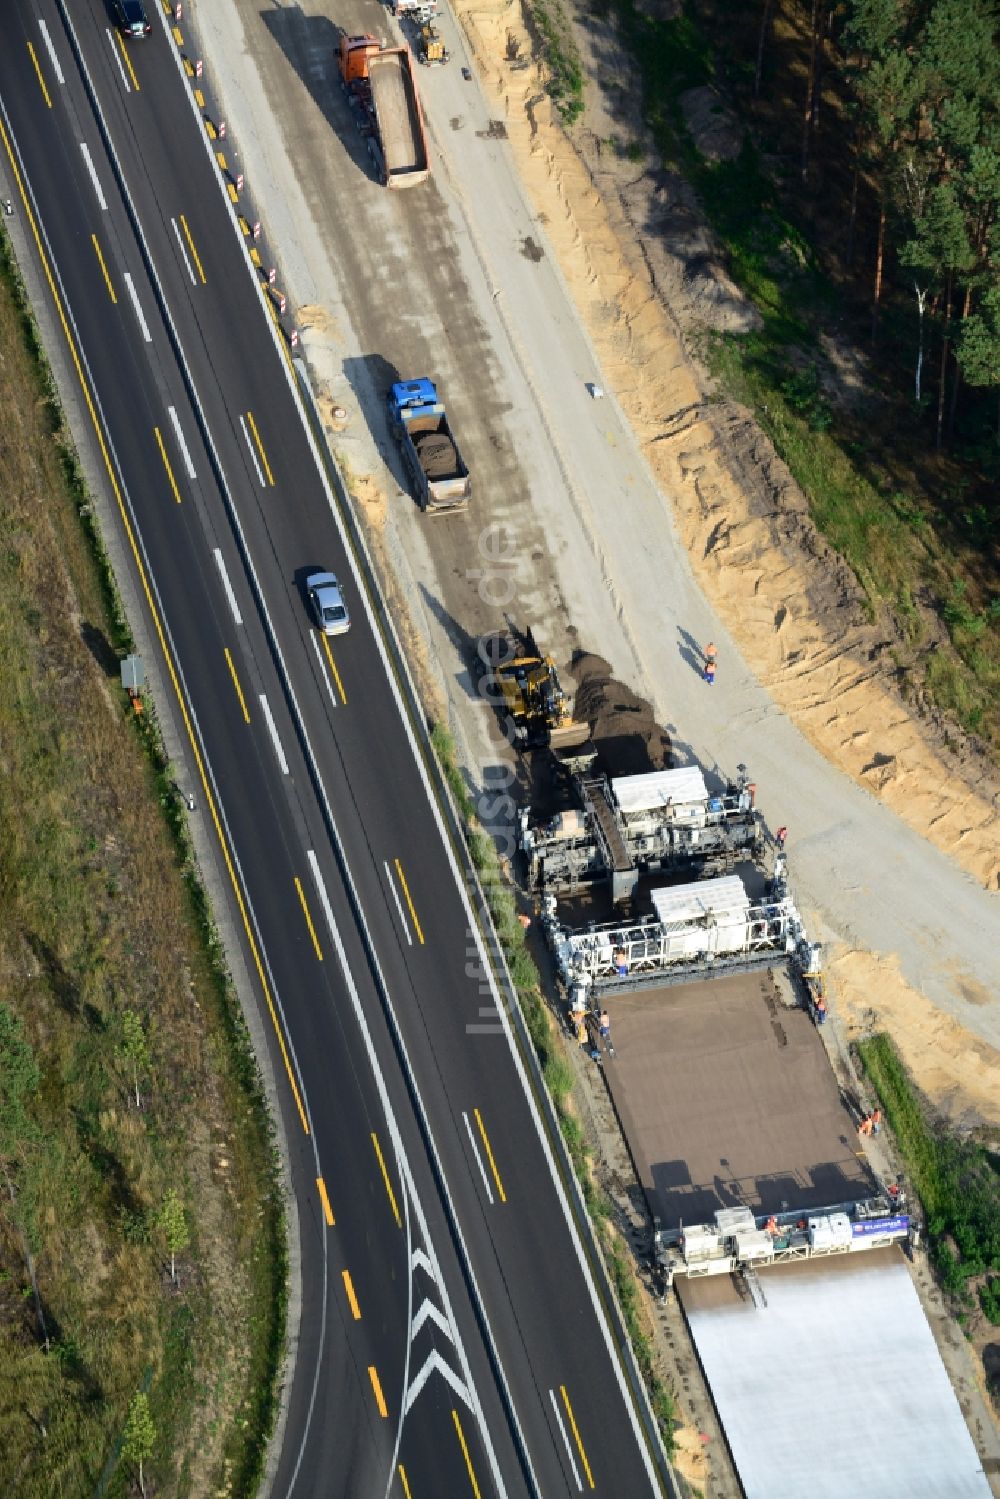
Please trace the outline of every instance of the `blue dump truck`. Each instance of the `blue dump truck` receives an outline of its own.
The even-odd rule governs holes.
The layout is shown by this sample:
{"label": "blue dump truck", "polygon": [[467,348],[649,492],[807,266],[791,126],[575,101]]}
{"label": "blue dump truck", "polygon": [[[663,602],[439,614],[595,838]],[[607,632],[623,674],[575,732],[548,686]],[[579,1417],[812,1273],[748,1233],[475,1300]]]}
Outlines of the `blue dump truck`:
{"label": "blue dump truck", "polygon": [[469,471],[461,456],[433,381],[424,377],[416,380],[394,383],[388,398],[390,424],[399,440],[414,482],[419,503],[426,512],[440,513],[459,511],[468,507],[472,487]]}

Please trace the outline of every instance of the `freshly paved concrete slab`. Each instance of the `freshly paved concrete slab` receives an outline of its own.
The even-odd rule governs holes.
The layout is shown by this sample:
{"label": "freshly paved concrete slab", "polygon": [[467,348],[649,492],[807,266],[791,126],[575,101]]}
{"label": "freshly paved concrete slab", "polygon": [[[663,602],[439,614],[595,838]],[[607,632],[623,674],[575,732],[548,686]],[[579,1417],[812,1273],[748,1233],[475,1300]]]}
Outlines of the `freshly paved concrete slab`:
{"label": "freshly paved concrete slab", "polygon": [[605,1058],[612,1095],[652,1211],[661,1228],[710,1220],[718,1208],[747,1205],[756,1213],[824,1207],[866,1196],[872,1185],[851,1118],[841,1099],[822,1041],[806,1012],[786,1004],[774,975],[768,972],[701,981],[612,999],[609,1004],[616,1059]]}
{"label": "freshly paved concrete slab", "polygon": [[737,1296],[729,1277],[676,1282],[747,1498],[770,1499],[779,1494],[809,1495],[809,1499],[854,1499],[862,1494],[889,1499],[985,1499],[992,1493],[900,1251],[887,1250],[838,1260],[776,1267],[759,1275],[768,1304],[762,1311]]}

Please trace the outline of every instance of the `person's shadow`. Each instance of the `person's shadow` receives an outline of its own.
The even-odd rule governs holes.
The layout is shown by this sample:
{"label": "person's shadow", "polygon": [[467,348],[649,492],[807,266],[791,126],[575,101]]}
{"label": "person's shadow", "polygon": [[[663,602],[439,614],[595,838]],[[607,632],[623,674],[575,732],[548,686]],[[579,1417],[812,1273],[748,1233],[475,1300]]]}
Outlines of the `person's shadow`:
{"label": "person's shadow", "polygon": [[687,631],[682,627],[678,627],[679,642],[678,651],[683,661],[691,667],[699,676],[703,675],[704,667],[704,650],[697,640]]}

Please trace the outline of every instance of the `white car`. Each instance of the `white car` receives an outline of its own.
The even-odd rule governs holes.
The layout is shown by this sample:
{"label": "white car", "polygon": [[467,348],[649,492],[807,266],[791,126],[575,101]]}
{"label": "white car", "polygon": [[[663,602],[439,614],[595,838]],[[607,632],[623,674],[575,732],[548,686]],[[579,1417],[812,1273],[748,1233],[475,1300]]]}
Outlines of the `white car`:
{"label": "white car", "polygon": [[350,617],[337,577],[330,572],[319,572],[309,576],[305,581],[306,592],[313,615],[320,631],[329,637],[347,633],[350,627]]}

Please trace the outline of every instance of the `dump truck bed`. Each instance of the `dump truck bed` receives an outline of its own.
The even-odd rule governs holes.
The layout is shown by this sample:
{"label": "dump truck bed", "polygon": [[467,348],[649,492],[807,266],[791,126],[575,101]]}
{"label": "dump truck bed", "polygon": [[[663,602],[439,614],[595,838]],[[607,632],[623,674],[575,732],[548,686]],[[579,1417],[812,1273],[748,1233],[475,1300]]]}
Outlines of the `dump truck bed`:
{"label": "dump truck bed", "polygon": [[413,74],[412,57],[407,48],[387,50],[370,58],[368,68],[372,105],[377,121],[387,182],[390,187],[410,186],[424,180],[429,174],[428,154],[424,127]]}
{"label": "dump truck bed", "polygon": [[463,508],[467,504],[471,488],[469,472],[459,451],[443,409],[439,407],[432,411],[415,414],[403,413],[402,424],[414,473],[423,489],[425,506],[430,509]]}

